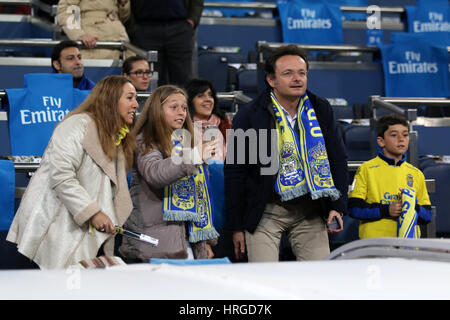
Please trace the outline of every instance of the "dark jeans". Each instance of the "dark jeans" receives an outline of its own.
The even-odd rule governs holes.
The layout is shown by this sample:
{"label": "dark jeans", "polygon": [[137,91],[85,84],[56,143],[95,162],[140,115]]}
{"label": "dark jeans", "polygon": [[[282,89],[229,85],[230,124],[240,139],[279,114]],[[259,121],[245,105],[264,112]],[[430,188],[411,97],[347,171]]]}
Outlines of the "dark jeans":
{"label": "dark jeans", "polygon": [[38,265],[31,260],[19,253],[17,249],[17,244],[6,241],[6,237],[8,232],[7,230],[0,230],[0,270],[7,269],[39,269]]}
{"label": "dark jeans", "polygon": [[193,40],[194,30],[187,21],[175,21],[173,22],[162,22],[159,24],[154,23],[148,24],[138,24],[134,35],[131,40],[133,44],[145,50],[154,50],[158,51],[158,61],[155,65],[155,69],[158,73],[159,78],[158,85],[169,84],[167,83],[183,86],[192,78],[192,64]]}

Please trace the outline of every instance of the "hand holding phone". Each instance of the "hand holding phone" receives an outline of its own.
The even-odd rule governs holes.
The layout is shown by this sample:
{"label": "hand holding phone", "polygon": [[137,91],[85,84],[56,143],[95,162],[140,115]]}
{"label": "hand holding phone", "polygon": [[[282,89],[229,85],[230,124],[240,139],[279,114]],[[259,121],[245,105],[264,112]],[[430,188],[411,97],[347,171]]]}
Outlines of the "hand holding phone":
{"label": "hand holding phone", "polygon": [[215,125],[206,125],[205,128],[203,136],[203,141],[205,142],[209,141],[216,140],[218,132],[218,127]]}
{"label": "hand holding phone", "polygon": [[327,223],[327,227],[329,232],[334,233],[336,233],[337,230],[340,230],[338,232],[342,231],[340,229],[344,229],[343,228],[339,220],[336,216],[334,216],[331,222],[332,223]]}

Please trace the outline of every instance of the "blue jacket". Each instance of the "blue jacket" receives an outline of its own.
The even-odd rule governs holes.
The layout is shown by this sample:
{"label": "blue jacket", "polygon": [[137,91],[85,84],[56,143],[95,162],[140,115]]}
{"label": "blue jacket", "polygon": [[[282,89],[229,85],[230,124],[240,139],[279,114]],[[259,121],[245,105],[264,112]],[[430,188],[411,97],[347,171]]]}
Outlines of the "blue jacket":
{"label": "blue jacket", "polygon": [[[264,167],[270,167],[270,163],[265,165],[258,158],[255,164],[250,163],[248,155],[250,147],[254,148],[259,155],[259,148],[264,141],[259,141],[265,137],[257,134],[257,144],[249,147],[248,140],[245,147],[246,153],[246,164],[231,164],[230,160],[233,159],[234,163],[238,163],[238,154],[231,155],[230,147],[227,151],[227,157],[224,168],[225,182],[226,229],[230,231],[241,231],[246,230],[253,233],[260,221],[266,204],[275,201],[277,196],[274,190],[276,175],[260,175],[260,169]],[[347,198],[348,182],[347,155],[341,132],[333,111],[328,101],[307,91],[308,96],[314,108],[317,119],[322,130],[334,183],[342,195],[337,201],[332,201],[328,198],[322,198],[314,201],[319,201],[322,209],[321,216],[327,219],[329,211],[333,209],[347,215]],[[255,99],[239,109],[233,120],[232,129],[269,129],[265,145],[264,155],[270,153],[271,145],[270,128],[275,130],[275,122],[270,95],[271,89],[267,89]],[[233,138],[236,146],[236,137]]]}
{"label": "blue jacket", "polygon": [[81,90],[90,90],[95,86],[95,82],[94,82],[88,78],[83,74],[83,75],[80,82],[78,84],[77,88]]}

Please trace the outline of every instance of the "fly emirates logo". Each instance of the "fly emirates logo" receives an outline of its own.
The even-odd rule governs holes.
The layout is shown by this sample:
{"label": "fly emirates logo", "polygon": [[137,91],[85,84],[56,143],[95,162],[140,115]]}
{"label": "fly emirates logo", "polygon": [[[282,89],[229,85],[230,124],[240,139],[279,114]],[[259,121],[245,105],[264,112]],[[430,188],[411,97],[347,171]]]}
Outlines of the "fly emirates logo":
{"label": "fly emirates logo", "polygon": [[391,74],[424,74],[429,73],[433,74],[438,72],[439,68],[436,62],[431,62],[421,61],[421,52],[405,51],[405,56],[406,62],[390,61],[388,62],[389,72]]}
{"label": "fly emirates logo", "polygon": [[50,96],[42,96],[43,106],[43,110],[36,111],[32,111],[28,109],[24,109],[20,110],[20,116],[22,125],[29,125],[39,123],[54,122],[58,122],[62,120],[65,115],[69,113],[68,109],[63,110],[61,98],[57,98]]}
{"label": "fly emirates logo", "polygon": [[428,14],[429,21],[413,21],[413,29],[415,33],[428,32],[450,32],[450,23],[444,20],[444,16],[442,13],[436,12],[431,12],[431,10]]}
{"label": "fly emirates logo", "polygon": [[301,19],[295,19],[291,17],[288,17],[288,29],[332,29],[332,23],[330,19],[326,19],[316,18],[316,11],[314,10],[308,9],[304,8],[306,9],[301,9]]}

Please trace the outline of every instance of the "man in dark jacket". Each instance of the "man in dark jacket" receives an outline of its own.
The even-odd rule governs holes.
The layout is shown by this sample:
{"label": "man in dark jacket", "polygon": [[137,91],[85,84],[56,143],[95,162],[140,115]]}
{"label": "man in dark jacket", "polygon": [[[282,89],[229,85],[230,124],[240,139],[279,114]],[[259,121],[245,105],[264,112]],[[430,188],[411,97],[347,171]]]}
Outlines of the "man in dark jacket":
{"label": "man in dark jacket", "polygon": [[184,86],[189,81],[192,76],[192,59],[194,42],[193,39],[195,28],[198,26],[203,8],[203,0],[131,0],[131,15],[126,24],[127,31],[131,41],[136,46],[146,50],[154,50],[158,51],[158,62],[155,63],[155,68],[158,73],[159,80],[157,85],[161,85],[169,83]]}
{"label": "man in dark jacket", "polygon": [[[225,167],[225,197],[227,219],[226,228],[233,233],[234,250],[237,259],[243,258],[246,249],[249,262],[266,261],[278,261],[281,234],[285,231],[297,260],[310,260],[321,259],[329,254],[328,232],[339,232],[343,230],[342,216],[346,211],[348,181],[347,172],[347,157],[341,134],[332,109],[328,101],[306,90],[308,66],[306,55],[293,44],[276,49],[265,63],[266,82],[271,86],[263,92],[254,100],[240,109],[233,119],[233,132],[230,136]],[[290,137],[294,137],[289,141],[296,141],[298,149],[286,147],[290,144],[283,142]],[[339,226],[331,228],[326,225],[336,219]]]}

